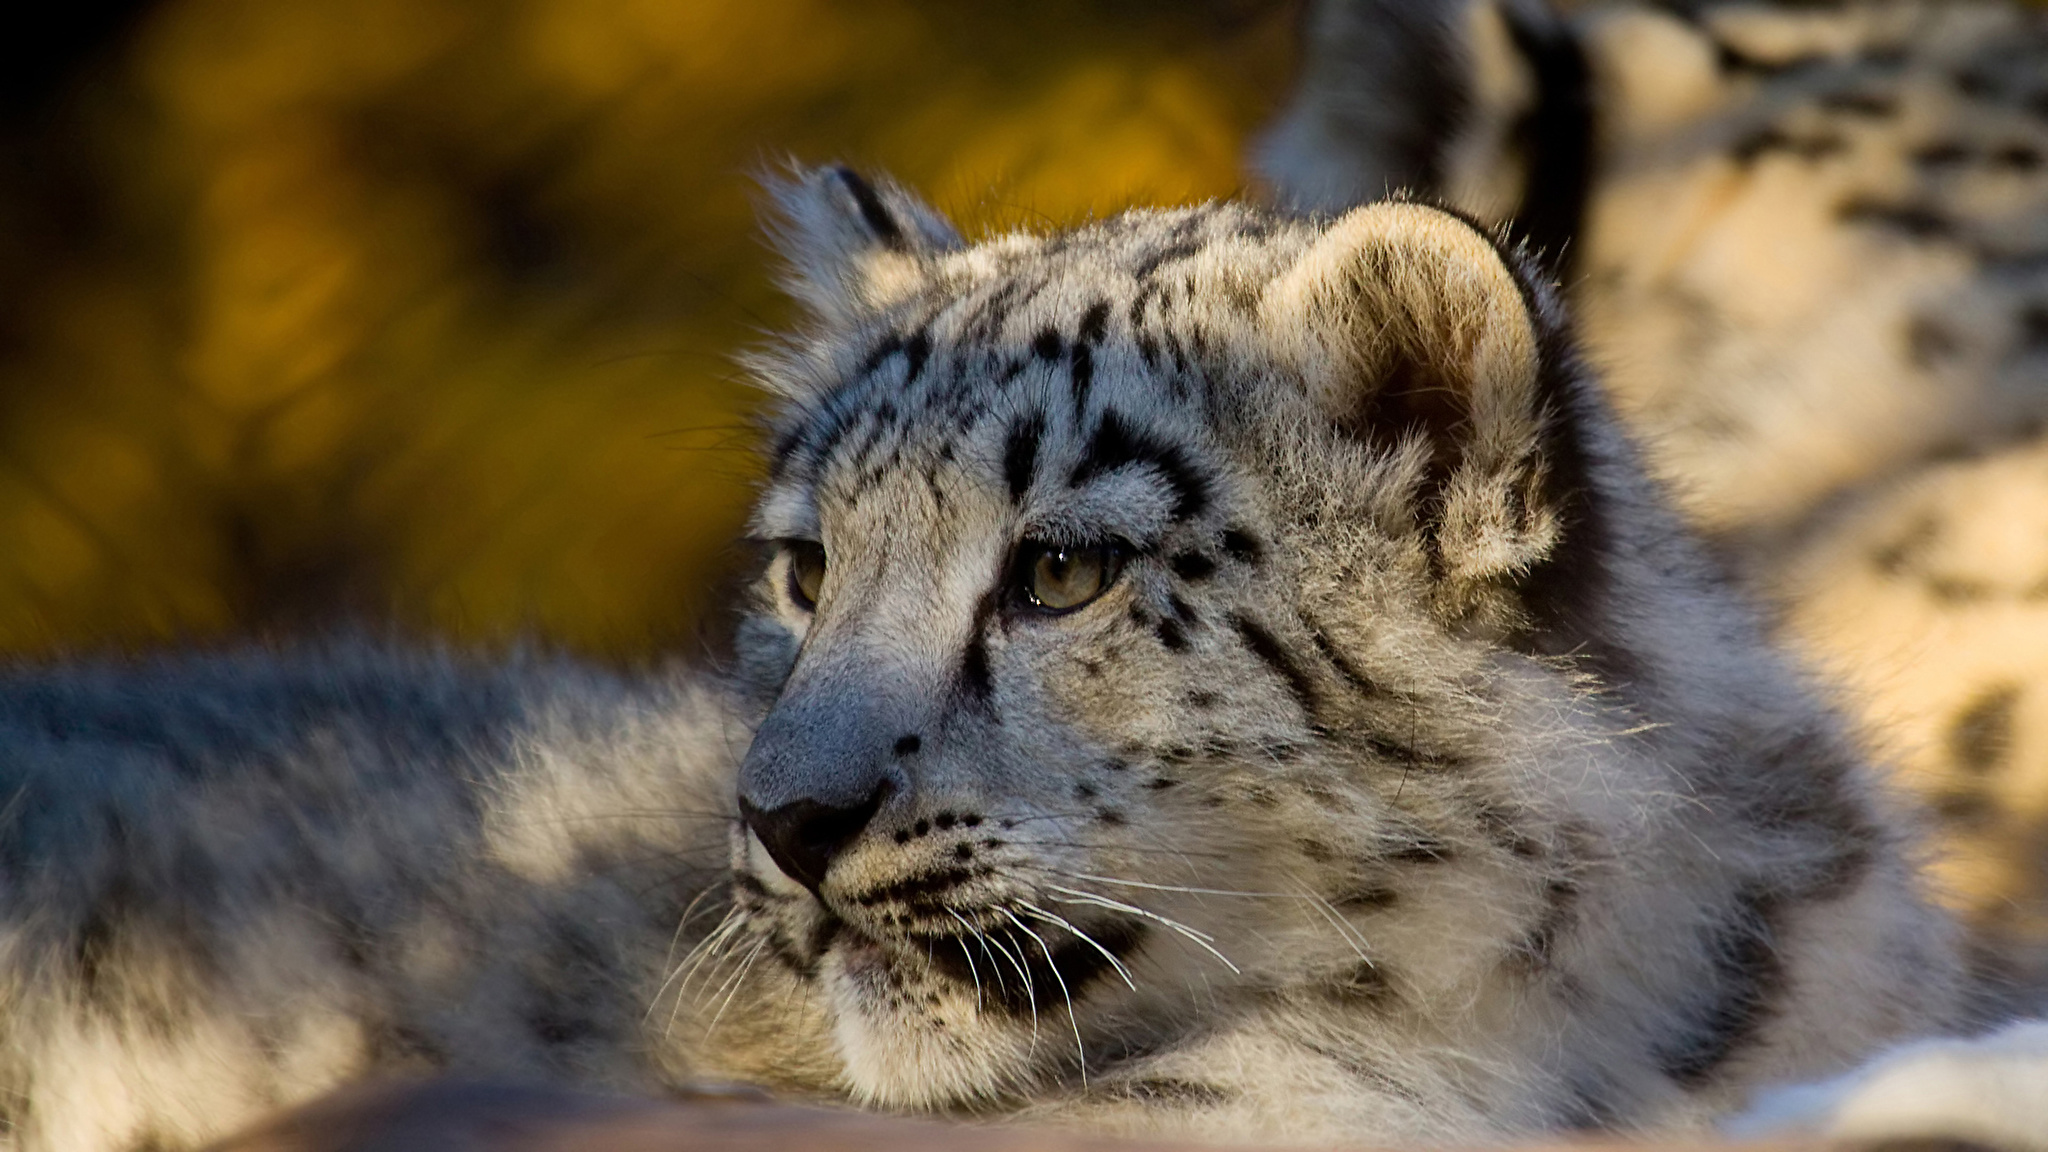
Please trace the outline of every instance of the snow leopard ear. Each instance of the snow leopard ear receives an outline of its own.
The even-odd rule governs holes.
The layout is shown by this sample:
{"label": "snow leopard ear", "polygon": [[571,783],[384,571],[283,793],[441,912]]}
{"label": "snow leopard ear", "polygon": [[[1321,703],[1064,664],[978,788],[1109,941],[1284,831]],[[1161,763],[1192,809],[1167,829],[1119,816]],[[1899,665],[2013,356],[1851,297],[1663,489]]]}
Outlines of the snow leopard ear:
{"label": "snow leopard ear", "polygon": [[1565,388],[1570,364],[1561,361],[1555,306],[1533,276],[1519,273],[1489,238],[1455,215],[1416,204],[1391,202],[1360,207],[1340,218],[1262,297],[1262,318],[1280,356],[1297,368],[1318,408],[1346,435],[1379,447],[1403,467],[1415,488],[1416,513],[1456,611],[1470,607],[1486,586],[1513,581],[1551,557],[1569,517],[1555,481],[1577,466]]}
{"label": "snow leopard ear", "polygon": [[961,240],[949,221],[895,184],[886,180],[870,181],[843,165],[797,171],[793,178],[770,185],[782,220],[772,233],[790,268],[784,286],[828,326],[846,326],[914,294],[926,284],[930,257],[961,246]]}

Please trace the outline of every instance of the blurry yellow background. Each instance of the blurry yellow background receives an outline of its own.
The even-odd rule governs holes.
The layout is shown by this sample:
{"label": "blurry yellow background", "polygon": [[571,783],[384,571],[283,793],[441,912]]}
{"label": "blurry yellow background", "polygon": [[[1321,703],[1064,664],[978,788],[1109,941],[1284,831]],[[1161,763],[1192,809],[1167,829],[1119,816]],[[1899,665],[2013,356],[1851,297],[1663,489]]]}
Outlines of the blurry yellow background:
{"label": "blurry yellow background", "polygon": [[985,5],[927,0],[168,0],[6,143],[0,175],[0,651],[27,653],[390,624],[473,642],[528,637],[627,660],[691,647],[749,497],[752,396],[728,356],[785,318],[758,235],[754,175],[782,158],[842,159],[893,173],[952,213],[967,231],[1068,222],[1128,205],[1227,195],[1239,187],[1241,142],[1284,92],[1291,63],[1294,6],[1253,0],[1136,0]]}

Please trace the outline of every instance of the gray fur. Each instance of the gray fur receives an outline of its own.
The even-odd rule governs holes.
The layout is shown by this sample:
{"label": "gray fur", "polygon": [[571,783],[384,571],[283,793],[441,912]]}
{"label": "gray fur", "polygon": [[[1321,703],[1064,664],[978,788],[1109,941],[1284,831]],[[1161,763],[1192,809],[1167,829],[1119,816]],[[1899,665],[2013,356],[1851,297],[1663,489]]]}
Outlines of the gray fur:
{"label": "gray fur", "polygon": [[[329,1084],[397,1067],[441,1067],[646,1089],[711,1076],[885,1108],[1010,1115],[1113,1130],[1275,1140],[1471,1141],[1573,1128],[1695,1128],[1759,1083],[1835,1072],[1884,1041],[1947,1023],[1956,978],[1945,921],[1917,895],[1910,829],[1873,788],[1853,747],[1669,513],[1574,350],[1559,305],[1523,253],[1443,212],[1400,202],[1304,220],[1230,204],[1128,214],[1062,235],[1004,235],[969,247],[903,193],[830,168],[781,189],[794,288],[811,322],[756,363],[782,409],[752,533],[778,550],[754,591],[730,687],[683,673],[630,682],[547,661],[481,665],[362,649],[18,670],[0,692],[0,746],[17,781],[0,973],[10,993],[0,1077],[24,1149],[191,1143]],[[1099,598],[1057,615],[1019,598],[1016,554],[1027,543],[1110,549],[1122,564]],[[839,809],[874,798],[819,876],[791,877],[770,857],[760,813],[804,801]],[[830,561],[813,605],[793,590],[794,541],[820,545]]]}

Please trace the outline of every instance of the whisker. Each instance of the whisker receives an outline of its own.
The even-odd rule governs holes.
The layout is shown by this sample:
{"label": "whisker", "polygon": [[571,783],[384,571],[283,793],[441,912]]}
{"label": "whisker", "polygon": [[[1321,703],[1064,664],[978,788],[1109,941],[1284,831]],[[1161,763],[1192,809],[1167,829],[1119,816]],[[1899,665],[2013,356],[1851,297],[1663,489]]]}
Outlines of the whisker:
{"label": "whisker", "polygon": [[1142,917],[1157,922],[1184,937],[1210,953],[1234,973],[1241,974],[1242,970],[1209,942],[1215,938],[1175,920],[1136,906],[1091,893],[1058,885],[1047,885],[1055,890],[1065,893],[1075,899],[1054,902],[1089,904]]}
{"label": "whisker", "polygon": [[1079,872],[1061,871],[1060,874],[1079,880],[1151,890],[1190,894],[1258,898],[1300,899],[1309,898],[1298,892],[1267,892],[1174,885],[1127,880]]}
{"label": "whisker", "polygon": [[[668,968],[674,962],[676,949],[687,927],[694,916],[698,907],[715,890],[707,888],[692,899],[681,914],[664,956],[663,967]],[[658,1005],[659,999],[673,978],[675,969],[671,969],[671,974],[664,979],[653,995],[643,1016],[643,1022],[649,1017]],[[738,913],[738,907],[731,907],[727,913],[728,918]]]}
{"label": "whisker", "polygon": [[1097,951],[1109,962],[1132,991],[1137,991],[1134,980],[1125,965],[1112,953],[1088,934],[1066,919],[1026,901],[1018,901],[1019,905],[1029,913],[1067,931]]}
{"label": "whisker", "polygon": [[1020,944],[1014,956],[1003,940],[992,934],[985,934],[986,939],[1008,960],[1019,975],[1025,989],[1026,998],[1031,1010],[1032,1032],[1032,1050],[1034,1051],[1039,1038],[1039,1025],[1036,1001],[1035,989],[1022,953]]}
{"label": "whisker", "polygon": [[1007,985],[1000,966],[996,964],[995,954],[990,950],[990,944],[984,932],[951,908],[947,908],[948,913],[961,923],[974,937],[985,957],[990,961],[993,974],[1000,990],[1007,993]]}
{"label": "whisker", "polygon": [[745,978],[757,958],[768,943],[768,937],[763,935],[741,963],[739,968],[730,982],[731,988],[708,1024],[703,1037],[708,1040],[725,1012],[730,1006],[743,984]]}
{"label": "whisker", "polygon": [[1356,927],[1343,918],[1323,897],[1309,892],[1302,892],[1302,897],[1313,908],[1325,917],[1360,960],[1372,963],[1367,953],[1363,937]]}
{"label": "whisker", "polygon": [[722,966],[742,933],[745,916],[735,907],[723,923],[694,950],[692,957],[685,959],[686,971],[676,989],[676,996],[681,999],[698,974],[712,967]]}
{"label": "whisker", "polygon": [[[978,967],[974,962],[965,937],[957,937],[956,942],[959,946],[967,963],[975,984],[977,1012],[983,1011],[983,991],[978,972]],[[978,935],[972,925],[951,908],[946,908],[947,913],[960,923],[967,932]]]}
{"label": "whisker", "polygon": [[1084,1090],[1087,1084],[1086,1059],[1072,997],[1050,949],[1044,940],[1009,909],[998,909],[1020,930],[1038,944],[1047,961],[1048,968],[1062,992],[1076,1043],[1081,1082]]}
{"label": "whisker", "polygon": [[[1193,852],[1177,848],[1148,848],[1126,845],[1118,845],[1112,850],[1118,854],[1167,855],[1185,857],[1198,857],[1221,860],[1230,859],[1229,854],[1220,852]],[[1070,840],[1030,840],[1015,838],[1005,838],[1004,843],[1010,846],[1067,848],[1087,850],[1100,850],[1103,846]]]}

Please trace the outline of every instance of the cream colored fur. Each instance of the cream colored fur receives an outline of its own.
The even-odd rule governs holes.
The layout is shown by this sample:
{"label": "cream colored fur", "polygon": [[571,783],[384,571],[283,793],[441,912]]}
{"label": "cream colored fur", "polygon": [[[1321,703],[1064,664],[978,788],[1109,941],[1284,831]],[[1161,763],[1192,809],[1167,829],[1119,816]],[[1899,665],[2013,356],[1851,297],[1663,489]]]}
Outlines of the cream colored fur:
{"label": "cream colored fur", "polygon": [[[1881,0],[1816,6],[1619,0],[1558,6],[1445,0],[1429,22],[1387,23],[1372,0],[1320,3],[1311,22],[1333,43],[1374,42],[1370,52],[1321,50],[1258,156],[1283,199],[1333,208],[1377,190],[1354,178],[1400,159],[1413,189],[1497,222],[1540,211],[1556,190],[1530,181],[1542,155],[1569,155],[1573,141],[1501,135],[1498,124],[1548,108],[1582,108],[1591,151],[1572,230],[1545,238],[1619,409],[1695,524],[1780,611],[1781,631],[1856,713],[1863,742],[1938,813],[1942,837],[1933,865],[1946,899],[1969,911],[1980,1019],[2048,1007],[2048,738],[2042,722],[2048,578],[2038,509],[2048,506],[2041,435],[2048,381],[2048,20],[2023,4]],[[1405,50],[1441,60],[1437,100],[1463,110],[1434,164],[1354,108],[1406,108],[1411,96],[1369,61]],[[1557,80],[1558,41],[1585,66],[1579,105]],[[2008,1074],[2048,1094],[2040,1063],[2012,1057]],[[1538,74],[1549,60],[1552,89],[1501,84],[1499,76]],[[1494,25],[1521,27],[1503,70]],[[1472,165],[1510,190],[1473,192]],[[1302,125],[1329,127],[1305,150]],[[1900,1075],[1864,1095],[1899,1094]]]}
{"label": "cream colored fur", "polygon": [[[781,406],[753,532],[769,551],[727,677],[685,672],[627,681],[544,660],[475,664],[364,647],[13,669],[0,685],[10,839],[0,843],[0,1071],[15,1148],[59,1151],[188,1146],[344,1080],[436,1068],[647,1091],[704,1077],[750,1080],[799,1098],[1213,1138],[1470,1142],[1574,1129],[1697,1130],[1761,1084],[1838,1072],[1885,1042],[1949,1024],[1956,975],[1946,923],[1918,897],[1911,829],[1867,778],[1850,743],[1664,509],[1528,256],[1443,212],[1399,202],[1309,221],[1228,205],[1129,214],[1070,234],[1001,236],[970,246],[901,190],[826,168],[783,189],[793,286],[811,322],[757,364]],[[1101,594],[1058,614],[1033,605],[1025,559],[1046,548],[1101,550]],[[826,564],[811,593],[797,568],[806,554]]]}

